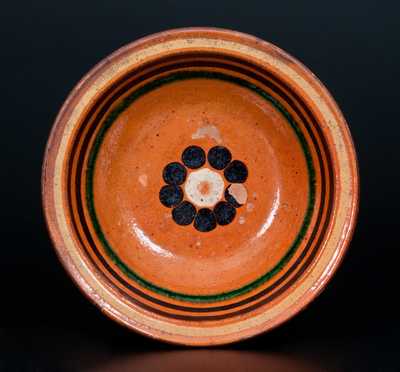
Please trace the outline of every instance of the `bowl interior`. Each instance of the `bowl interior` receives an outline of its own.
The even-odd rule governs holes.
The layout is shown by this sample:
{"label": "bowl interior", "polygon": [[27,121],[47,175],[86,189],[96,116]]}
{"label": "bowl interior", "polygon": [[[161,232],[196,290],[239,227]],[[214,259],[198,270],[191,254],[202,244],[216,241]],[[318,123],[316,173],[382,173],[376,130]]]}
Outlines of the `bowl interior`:
{"label": "bowl interior", "polygon": [[219,53],[178,54],[149,63],[124,75],[103,91],[79,125],[69,151],[68,186],[68,206],[82,252],[96,268],[128,301],[167,316],[176,316],[177,312],[190,319],[225,317],[247,312],[274,299],[278,293],[290,292],[301,274],[312,263],[328,225],[332,200],[332,167],[325,140],[315,119],[305,103],[279,78],[249,62]]}

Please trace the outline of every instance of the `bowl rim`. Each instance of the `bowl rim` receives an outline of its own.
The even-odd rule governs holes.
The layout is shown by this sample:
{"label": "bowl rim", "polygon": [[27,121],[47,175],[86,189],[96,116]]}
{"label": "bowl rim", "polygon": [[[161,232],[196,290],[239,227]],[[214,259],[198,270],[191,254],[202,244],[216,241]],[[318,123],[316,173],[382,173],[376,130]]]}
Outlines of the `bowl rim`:
{"label": "bowl rim", "polygon": [[[274,45],[251,35],[227,29],[204,27],[191,27],[168,30],[143,37],[120,48],[94,66],[75,86],[66,99],[55,120],[48,139],[43,159],[41,183],[42,187],[42,202],[47,228],[55,250],[64,268],[80,290],[109,317],[127,327],[150,337],[171,343],[201,346],[232,343],[267,331],[276,327],[294,316],[303,309],[322,292],[342,261],[354,232],[358,213],[359,201],[359,170],[354,144],[347,124],[335,101],[320,80],[302,63]],[[260,63],[268,56],[268,67],[272,69],[280,67],[290,69],[307,83],[302,88],[303,94],[311,94],[306,88],[314,89],[319,97],[319,104],[324,106],[326,117],[332,118],[332,122],[327,121],[325,131],[331,130],[333,137],[328,141],[330,150],[336,150],[340,159],[343,154],[345,160],[341,164],[334,160],[335,174],[345,167],[347,177],[335,177],[335,188],[339,190],[333,201],[336,208],[339,199],[343,211],[341,215],[333,216],[329,230],[322,243],[325,247],[315,263],[307,270],[309,275],[321,262],[321,258],[336,226],[336,245],[330,250],[331,255],[325,259],[320,275],[310,279],[309,287],[282,310],[264,322],[244,328],[238,323],[238,327],[231,327],[231,332],[212,335],[206,333],[192,332],[195,327],[182,325],[185,329],[180,333],[174,333],[174,327],[160,328],[161,321],[153,318],[151,326],[143,321],[142,315],[151,319],[150,314],[137,314],[133,317],[123,310],[127,307],[107,285],[93,275],[83,262],[79,262],[79,256],[73,254],[65,240],[69,232],[59,223],[64,205],[54,200],[55,190],[62,189],[61,178],[55,176],[55,165],[60,153],[59,148],[64,135],[64,130],[76,106],[87,92],[95,93],[101,86],[98,81],[112,71],[114,79],[118,73],[123,74],[123,64],[139,52],[143,54],[150,49],[164,48],[167,42],[193,49],[196,40],[207,40],[218,49],[222,46],[233,45],[235,52],[240,53],[243,58],[261,58]],[[73,237],[69,236],[70,243],[73,247]],[[204,331],[209,328],[200,328]],[[154,53],[153,58],[158,58]]]}

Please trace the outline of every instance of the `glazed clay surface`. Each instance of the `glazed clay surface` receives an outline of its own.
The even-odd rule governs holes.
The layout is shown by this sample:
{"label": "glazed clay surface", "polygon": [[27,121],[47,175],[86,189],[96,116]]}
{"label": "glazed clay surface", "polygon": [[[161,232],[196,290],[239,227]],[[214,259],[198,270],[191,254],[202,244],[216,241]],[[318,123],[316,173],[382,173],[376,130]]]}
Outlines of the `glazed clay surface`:
{"label": "glazed clay surface", "polygon": [[354,226],[358,202],[358,177],[354,150],[346,124],[336,105],[320,82],[298,62],[276,47],[247,35],[230,31],[210,29],[182,29],[154,35],[129,45],[109,57],[88,74],[72,93],[58,116],[49,141],[43,171],[43,200],[49,230],[62,263],[83,292],[108,315],[132,329],[165,341],[195,345],[219,344],[236,341],[270,329],[297,313],[319,293],[338,265],[348,244]]}
{"label": "glazed clay surface", "polygon": [[[178,292],[196,295],[228,292],[246,285],[272,269],[287,252],[300,230],[307,210],[309,187],[306,160],[294,131],[283,116],[270,103],[248,90],[231,83],[204,79],[190,79],[170,84],[145,95],[123,112],[108,131],[103,141],[96,163],[94,178],[94,202],[99,221],[108,241],[120,258],[140,276],[157,285]],[[206,151],[218,144],[229,148],[235,159],[241,159],[249,168],[249,176],[244,185],[249,195],[246,203],[239,209],[233,223],[201,235],[193,226],[180,226],[173,221],[171,212],[159,202],[159,191],[163,184],[162,171],[167,164],[181,159],[181,153],[190,145],[198,145]],[[201,132],[205,133],[213,127],[215,132],[198,136]],[[212,168],[207,162],[202,168]],[[225,180],[226,187],[230,184]]]}

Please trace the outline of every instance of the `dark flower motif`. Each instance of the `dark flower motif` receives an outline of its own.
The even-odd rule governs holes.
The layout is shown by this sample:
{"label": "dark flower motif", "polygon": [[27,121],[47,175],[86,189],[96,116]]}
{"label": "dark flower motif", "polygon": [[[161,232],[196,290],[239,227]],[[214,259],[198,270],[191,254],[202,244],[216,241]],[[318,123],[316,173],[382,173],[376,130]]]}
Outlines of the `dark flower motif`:
{"label": "dark flower motif", "polygon": [[[242,184],[247,180],[248,174],[247,166],[239,160],[232,160],[232,153],[225,146],[214,146],[208,152],[207,156],[201,147],[192,145],[186,148],[183,152],[181,158],[182,162],[172,162],[166,165],[162,173],[163,180],[166,184],[160,189],[159,198],[161,203],[165,206],[172,209],[172,217],[176,224],[183,226],[192,225],[200,232],[208,232],[214,230],[218,225],[223,226],[230,224],[236,216],[236,209],[242,206],[247,200],[247,190]],[[225,178],[229,183],[224,191],[223,181],[218,172],[207,170],[197,170],[205,164],[207,160],[212,168],[218,171],[222,171]],[[189,193],[187,187],[193,187],[194,181],[197,188],[195,192]],[[187,168],[193,170],[190,176],[191,180],[186,182],[188,172]],[[210,204],[203,208],[205,202],[210,200]],[[181,187],[185,183],[185,194]],[[184,193],[190,200],[184,200]],[[220,200],[224,196],[226,201]],[[204,196],[198,194],[204,192]]]}

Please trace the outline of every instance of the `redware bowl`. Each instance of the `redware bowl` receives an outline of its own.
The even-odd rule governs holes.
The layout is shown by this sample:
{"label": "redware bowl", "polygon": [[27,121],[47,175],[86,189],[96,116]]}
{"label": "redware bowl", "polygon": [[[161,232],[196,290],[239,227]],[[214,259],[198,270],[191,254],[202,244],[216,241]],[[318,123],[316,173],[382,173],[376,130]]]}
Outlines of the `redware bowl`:
{"label": "redware bowl", "polygon": [[322,290],[342,259],[354,229],[358,202],[358,178],[355,152],[347,125],[335,102],[318,79],[299,62],[275,46],[251,36],[233,31],[204,28],[192,28],[164,32],[147,37],[121,48],[94,67],[73,90],[59,113],[50,136],[43,166],[43,203],[49,231],[60,260],[77,285],[105,314],[132,329],[160,340],[191,345],[208,345],[229,343],[269,330],[296,314]]}

